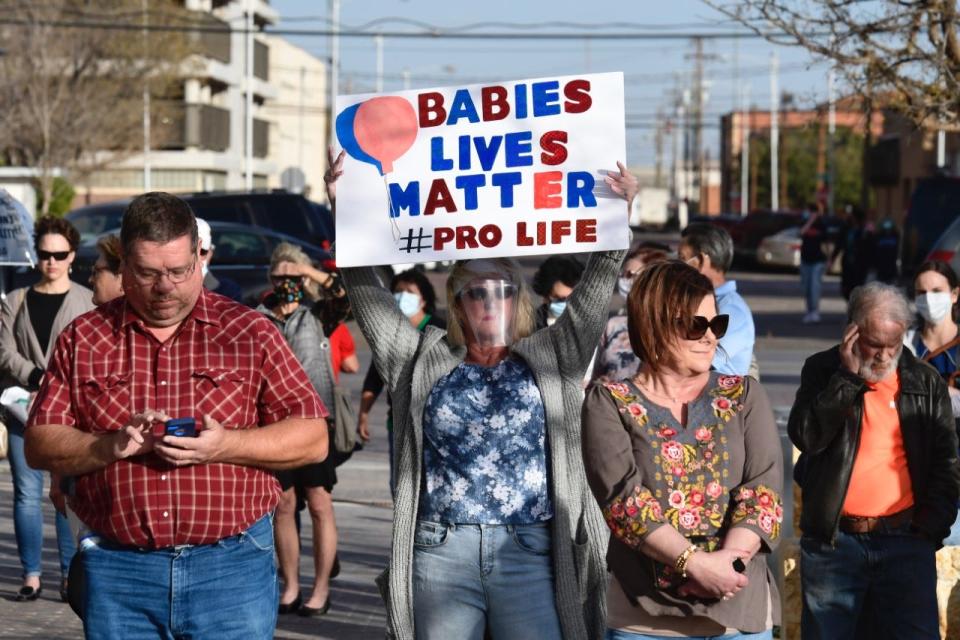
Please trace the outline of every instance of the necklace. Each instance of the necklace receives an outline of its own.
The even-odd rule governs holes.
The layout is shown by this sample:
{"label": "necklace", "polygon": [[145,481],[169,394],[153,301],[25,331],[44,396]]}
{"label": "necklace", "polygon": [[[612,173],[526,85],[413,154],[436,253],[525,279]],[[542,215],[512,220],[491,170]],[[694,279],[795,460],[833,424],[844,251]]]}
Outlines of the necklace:
{"label": "necklace", "polygon": [[654,391],[646,384],[640,380],[639,376],[635,376],[634,381],[644,392],[657,397],[668,400],[672,403],[675,404],[679,403],[679,398]]}

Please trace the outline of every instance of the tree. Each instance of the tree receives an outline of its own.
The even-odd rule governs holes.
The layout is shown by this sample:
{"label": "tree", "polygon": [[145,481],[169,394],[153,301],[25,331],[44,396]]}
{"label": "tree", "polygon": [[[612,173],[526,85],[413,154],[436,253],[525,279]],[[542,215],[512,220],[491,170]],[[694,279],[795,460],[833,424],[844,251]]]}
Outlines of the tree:
{"label": "tree", "polygon": [[956,0],[872,0],[867,2],[851,0],[739,0],[735,3],[705,0],[710,5],[776,44],[803,46],[819,59],[833,62],[836,69],[856,91],[868,99],[882,93],[888,101],[887,106],[899,109],[921,124],[941,122],[956,123],[960,120],[960,45]]}
{"label": "tree", "polygon": [[[56,172],[63,171],[75,184],[95,170],[102,169],[143,147],[143,88],[156,97],[176,91],[189,52],[188,39],[182,29],[144,30],[140,26],[184,25],[190,14],[171,0],[150,0],[151,13],[143,13],[141,0],[46,0],[39,2],[16,0],[0,0],[0,38],[4,52],[0,59],[0,151],[8,162],[37,169],[36,186],[45,215],[56,200],[54,189]],[[154,120],[163,116],[163,102],[151,104]]]}

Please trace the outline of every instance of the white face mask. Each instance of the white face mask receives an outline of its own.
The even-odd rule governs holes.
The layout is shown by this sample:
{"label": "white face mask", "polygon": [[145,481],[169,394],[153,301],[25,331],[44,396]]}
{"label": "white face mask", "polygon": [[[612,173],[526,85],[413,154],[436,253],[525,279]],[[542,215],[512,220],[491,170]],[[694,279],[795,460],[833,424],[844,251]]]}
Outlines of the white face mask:
{"label": "white face mask", "polygon": [[201,268],[202,276],[205,278],[209,271],[209,267],[207,262],[203,261],[201,261]]}
{"label": "white face mask", "polygon": [[617,281],[617,287],[620,294],[625,298],[627,297],[632,287],[634,280],[631,278],[619,277]]}
{"label": "white face mask", "polygon": [[929,292],[925,294],[916,296],[914,301],[918,312],[928,323],[936,324],[943,320],[950,312],[953,305],[951,293],[947,292]]}
{"label": "white face mask", "polygon": [[421,300],[419,295],[406,291],[394,292],[394,296],[401,311],[408,318],[415,316],[420,309]]}

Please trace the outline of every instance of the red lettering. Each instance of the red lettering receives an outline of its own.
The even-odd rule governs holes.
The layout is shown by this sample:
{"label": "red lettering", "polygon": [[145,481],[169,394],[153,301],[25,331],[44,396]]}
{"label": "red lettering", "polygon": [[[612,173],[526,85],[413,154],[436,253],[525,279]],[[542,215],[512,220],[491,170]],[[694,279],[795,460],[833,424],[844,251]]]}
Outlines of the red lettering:
{"label": "red lettering", "polygon": [[561,184],[563,173],[559,171],[552,171],[548,172],[539,172],[534,174],[534,209],[560,208],[562,205],[562,198],[560,195],[562,188]]}
{"label": "red lettering", "polygon": [[501,120],[507,117],[510,112],[507,89],[501,86],[492,86],[481,88],[482,121],[492,121]]}
{"label": "red lettering", "polygon": [[517,223],[517,246],[533,246],[534,242],[532,238],[527,235],[526,223],[522,221]]}
{"label": "red lettering", "polygon": [[570,220],[556,220],[551,222],[551,244],[559,244],[563,237],[571,234],[570,224]]}
{"label": "red lettering", "polygon": [[443,208],[449,213],[456,212],[457,208],[452,195],[443,179],[439,178],[433,181],[427,199],[424,210],[424,215],[433,215],[438,208]]}
{"label": "red lettering", "polygon": [[479,241],[484,247],[489,248],[497,246],[500,242],[502,238],[502,231],[497,225],[489,224],[482,227],[479,231]]}
{"label": "red lettering", "polygon": [[541,154],[541,162],[546,165],[558,165],[563,163],[568,157],[568,152],[565,146],[564,146],[568,139],[568,132],[555,130],[546,132],[540,139],[540,145],[543,151]]}
{"label": "red lettering", "polygon": [[564,95],[567,99],[564,104],[564,110],[569,113],[581,113],[587,111],[592,105],[592,98],[589,93],[590,89],[590,81],[582,79],[569,81],[564,87]]}
{"label": "red lettering", "polygon": [[592,242],[596,242],[596,219],[578,219],[576,223],[576,231],[575,238],[577,243]]}
{"label": "red lettering", "polygon": [[443,95],[437,92],[426,92],[418,95],[419,119],[419,124],[421,128],[437,126],[445,122],[447,115],[446,111],[443,105],[444,101]]}
{"label": "red lettering", "polygon": [[460,226],[456,228],[456,245],[457,249],[472,248],[478,248],[478,244],[476,240],[476,230],[471,226]]}
{"label": "red lettering", "polygon": [[453,229],[445,227],[437,227],[434,231],[434,250],[438,251],[443,249],[445,244],[454,238],[455,234]]}

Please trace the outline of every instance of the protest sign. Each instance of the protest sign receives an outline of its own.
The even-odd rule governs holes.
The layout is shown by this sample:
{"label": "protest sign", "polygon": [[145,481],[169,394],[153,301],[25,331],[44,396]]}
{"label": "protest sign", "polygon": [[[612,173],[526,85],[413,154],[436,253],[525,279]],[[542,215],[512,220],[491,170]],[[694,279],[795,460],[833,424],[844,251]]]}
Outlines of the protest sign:
{"label": "protest sign", "polygon": [[36,261],[33,244],[33,221],[31,216],[24,206],[4,189],[0,188],[0,265],[22,265],[33,266]]}
{"label": "protest sign", "polygon": [[603,180],[625,157],[623,73],[604,73],[400,92],[394,94],[337,96],[335,129],[338,146],[347,152],[337,191],[337,265],[358,266],[472,258],[582,252],[625,248],[628,242],[626,205]]}

